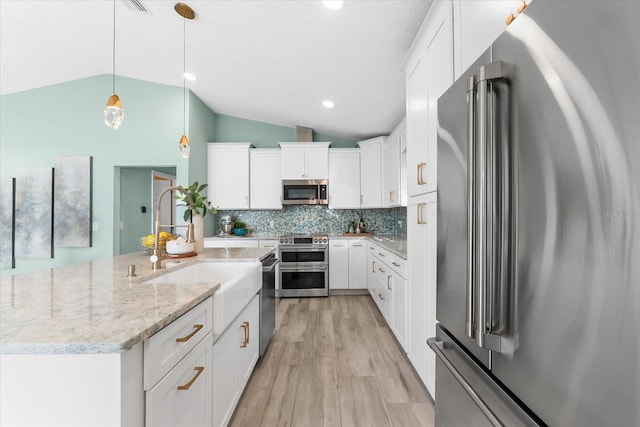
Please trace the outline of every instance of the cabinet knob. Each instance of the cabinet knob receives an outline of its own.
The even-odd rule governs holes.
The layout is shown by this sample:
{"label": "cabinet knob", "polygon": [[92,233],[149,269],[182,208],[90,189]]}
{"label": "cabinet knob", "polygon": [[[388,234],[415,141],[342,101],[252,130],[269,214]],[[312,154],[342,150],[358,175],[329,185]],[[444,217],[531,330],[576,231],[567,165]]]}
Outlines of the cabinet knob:
{"label": "cabinet knob", "polygon": [[515,18],[512,12],[506,17],[505,21],[506,25],[510,25],[513,21]]}
{"label": "cabinet knob", "polygon": [[522,13],[527,6],[526,2],[523,0],[522,0],[518,6],[517,11],[519,12],[517,13]]}

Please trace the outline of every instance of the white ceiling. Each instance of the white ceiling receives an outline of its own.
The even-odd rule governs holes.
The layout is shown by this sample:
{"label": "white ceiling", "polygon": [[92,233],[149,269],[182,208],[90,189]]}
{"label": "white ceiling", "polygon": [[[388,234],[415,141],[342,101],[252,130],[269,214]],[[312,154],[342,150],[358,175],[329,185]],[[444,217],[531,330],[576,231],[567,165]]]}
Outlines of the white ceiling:
{"label": "white ceiling", "polygon": [[[186,67],[198,80],[186,84],[213,112],[292,127],[299,125],[313,128],[318,132],[353,139],[362,139],[390,132],[403,116],[405,107],[403,59],[431,4],[431,0],[348,0],[343,10],[329,11],[317,0],[210,0],[186,1],[195,10],[196,19],[186,22]],[[0,0],[0,94],[6,94],[112,72],[113,0],[50,0],[46,1]],[[116,5],[116,75],[182,87],[183,51],[183,19],[173,9],[174,1],[141,0],[149,13],[135,11],[127,5],[128,0],[117,0]],[[325,98],[335,102],[335,108],[328,110],[320,105]]]}

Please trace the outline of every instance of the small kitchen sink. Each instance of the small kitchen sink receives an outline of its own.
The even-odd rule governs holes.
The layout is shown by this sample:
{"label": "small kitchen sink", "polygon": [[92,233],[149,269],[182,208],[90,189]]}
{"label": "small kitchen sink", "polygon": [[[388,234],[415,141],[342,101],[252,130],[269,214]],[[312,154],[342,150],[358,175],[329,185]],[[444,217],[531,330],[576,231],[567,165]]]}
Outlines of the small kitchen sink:
{"label": "small kitchen sink", "polygon": [[220,287],[213,297],[213,332],[214,336],[220,335],[232,321],[244,308],[261,288],[262,282],[262,264],[258,262],[200,262],[177,269],[172,269],[163,274],[142,283],[147,284],[178,284],[201,283],[220,283]]}

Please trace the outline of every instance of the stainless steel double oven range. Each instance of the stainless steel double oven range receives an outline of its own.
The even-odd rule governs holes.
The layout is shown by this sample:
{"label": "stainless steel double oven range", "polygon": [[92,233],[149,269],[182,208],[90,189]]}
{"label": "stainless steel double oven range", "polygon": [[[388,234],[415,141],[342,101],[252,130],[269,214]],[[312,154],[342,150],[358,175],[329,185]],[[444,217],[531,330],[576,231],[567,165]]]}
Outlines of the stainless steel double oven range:
{"label": "stainless steel double oven range", "polygon": [[279,296],[284,297],[312,297],[329,295],[328,280],[329,271],[328,258],[328,234],[286,234],[279,237],[280,279],[280,289]]}

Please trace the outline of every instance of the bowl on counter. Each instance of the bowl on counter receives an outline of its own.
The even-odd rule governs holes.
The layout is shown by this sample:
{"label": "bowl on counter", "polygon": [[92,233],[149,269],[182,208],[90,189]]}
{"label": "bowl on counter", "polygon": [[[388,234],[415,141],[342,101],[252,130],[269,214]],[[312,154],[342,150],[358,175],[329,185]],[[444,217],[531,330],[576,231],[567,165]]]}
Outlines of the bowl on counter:
{"label": "bowl on counter", "polygon": [[235,228],[234,227],[233,232],[236,236],[241,236],[246,235],[247,231],[247,229],[245,228]]}

